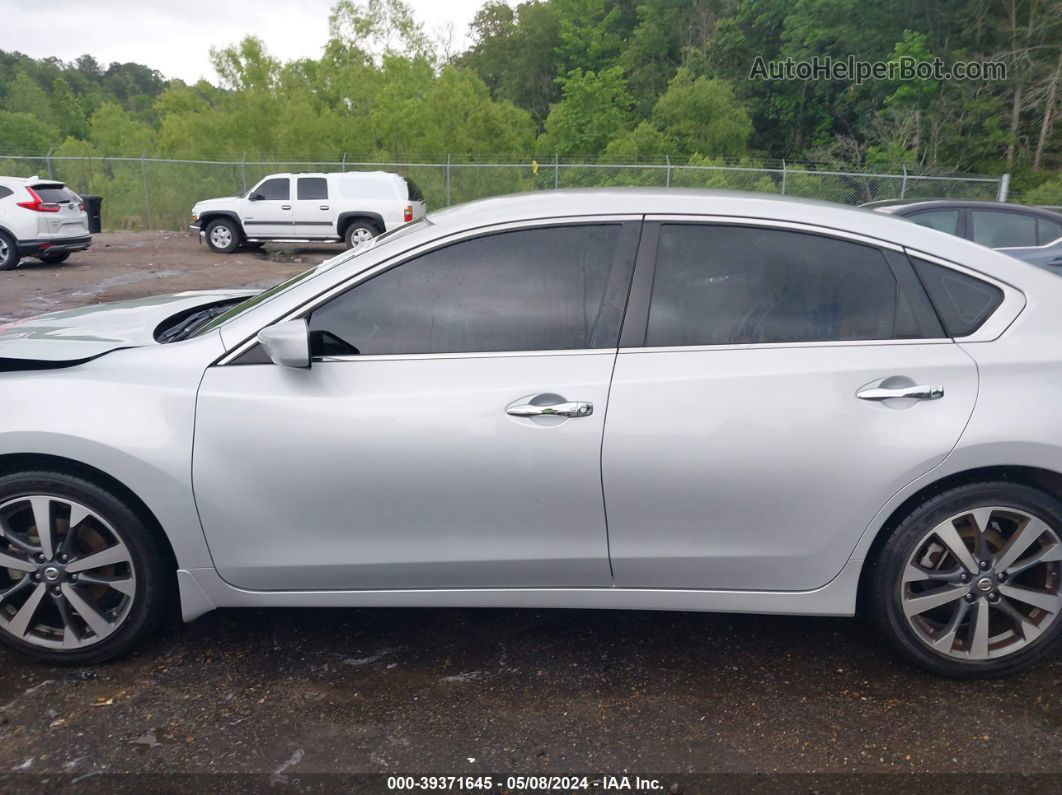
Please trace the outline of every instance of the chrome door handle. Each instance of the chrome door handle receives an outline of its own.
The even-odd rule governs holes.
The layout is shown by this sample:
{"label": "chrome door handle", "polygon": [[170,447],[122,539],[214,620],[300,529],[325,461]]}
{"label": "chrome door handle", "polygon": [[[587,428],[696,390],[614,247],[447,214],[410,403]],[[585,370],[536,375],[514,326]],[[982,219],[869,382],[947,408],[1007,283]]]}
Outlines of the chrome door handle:
{"label": "chrome door handle", "polygon": [[289,204],[285,205],[283,205],[282,204],[281,209],[286,210],[290,210],[292,206]]}
{"label": "chrome door handle", "polygon": [[593,414],[593,404],[589,402],[575,401],[543,406],[534,405],[529,403],[511,406],[506,409],[507,414],[518,417],[554,416],[575,417],[585,417]]}
{"label": "chrome door handle", "polygon": [[328,210],[330,206],[326,205],[320,205],[319,208],[321,210]]}
{"label": "chrome door handle", "polygon": [[920,400],[936,400],[942,398],[944,394],[943,386],[915,385],[906,387],[890,388],[879,387],[863,389],[856,393],[857,397],[864,400],[879,401],[900,398]]}

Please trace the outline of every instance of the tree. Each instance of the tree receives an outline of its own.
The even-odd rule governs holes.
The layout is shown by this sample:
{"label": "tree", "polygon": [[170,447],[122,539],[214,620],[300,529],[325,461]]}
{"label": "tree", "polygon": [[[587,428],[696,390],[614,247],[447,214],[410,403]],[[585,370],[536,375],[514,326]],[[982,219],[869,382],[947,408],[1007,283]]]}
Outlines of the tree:
{"label": "tree", "polygon": [[43,122],[34,114],[18,112],[0,111],[0,148],[3,154],[18,155],[16,154],[41,155],[49,150],[58,139],[58,131],[54,127]]}
{"label": "tree", "polygon": [[31,78],[23,72],[18,72],[8,92],[5,109],[11,112],[29,114],[48,124],[53,122],[51,107],[47,93]]}
{"label": "tree", "polygon": [[618,66],[599,73],[575,70],[559,81],[562,87],[563,99],[553,106],[545,122],[545,132],[539,143],[539,151],[544,154],[556,154],[563,157],[584,156],[596,156],[603,151],[613,137],[629,129],[632,119],[632,98],[627,90],[622,71]]}
{"label": "tree", "polygon": [[87,122],[83,107],[79,99],[74,93],[64,78],[57,78],[54,82],[50,99],[51,115],[57,126],[61,137],[65,138],[69,136],[79,137],[83,136],[87,128]]}
{"label": "tree", "polygon": [[736,101],[730,83],[717,78],[693,77],[688,69],[680,68],[653,109],[653,121],[673,147],[672,153],[689,156],[696,153],[713,157],[735,157],[745,154],[752,127],[750,118],[740,103]]}

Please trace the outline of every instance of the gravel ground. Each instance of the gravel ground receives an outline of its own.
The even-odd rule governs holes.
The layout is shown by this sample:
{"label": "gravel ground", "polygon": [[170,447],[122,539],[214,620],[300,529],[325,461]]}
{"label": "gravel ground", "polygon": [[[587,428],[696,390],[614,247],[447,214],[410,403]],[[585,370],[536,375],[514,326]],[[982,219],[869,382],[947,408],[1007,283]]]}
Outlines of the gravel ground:
{"label": "gravel ground", "polygon": [[[313,774],[353,773],[548,774],[590,773],[659,775],[666,791],[758,790],[842,791],[903,788],[930,791],[1059,791],[1062,782],[1062,657],[1057,656],[1022,677],[990,682],[957,682],[926,676],[900,663],[861,620],[634,612],[382,609],[378,610],[216,611],[187,626],[175,625],[131,657],[96,668],[50,668],[0,650],[0,775],[0,791],[135,791],[159,786],[157,779],[112,779],[109,774],[257,774],[256,779],[193,779],[187,790],[326,787]],[[337,248],[213,256],[187,236],[145,233],[98,235],[92,251],[58,267],[31,263],[12,273],[0,273],[0,318],[19,317],[48,309],[181,289],[272,283],[331,255]],[[689,774],[818,774],[819,779],[688,779]],[[868,775],[893,773],[960,774],[940,780]],[[383,791],[385,779],[361,780],[362,791]]]}

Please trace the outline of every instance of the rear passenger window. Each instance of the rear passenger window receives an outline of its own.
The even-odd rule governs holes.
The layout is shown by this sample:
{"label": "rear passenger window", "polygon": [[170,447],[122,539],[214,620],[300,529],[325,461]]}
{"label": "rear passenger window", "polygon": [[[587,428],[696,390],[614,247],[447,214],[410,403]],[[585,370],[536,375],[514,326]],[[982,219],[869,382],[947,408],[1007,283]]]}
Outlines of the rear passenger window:
{"label": "rear passenger window", "polygon": [[661,229],[647,331],[646,346],[678,346],[894,339],[900,293],[896,281],[881,251],[869,246],[806,233],[748,227],[692,225],[664,225]]}
{"label": "rear passenger window", "polygon": [[1036,219],[1032,216],[1017,212],[1006,212],[973,210],[970,215],[972,227],[972,239],[979,244],[992,248],[1031,246],[1036,245]]}
{"label": "rear passenger window", "polygon": [[914,257],[910,258],[919,277],[926,289],[948,336],[953,337],[967,336],[978,329],[1003,301],[1003,292],[998,288],[969,275]]}
{"label": "rear passenger window", "polygon": [[939,211],[932,211],[917,213],[911,215],[907,218],[917,224],[953,235],[959,235],[959,212],[955,210],[943,210]]}
{"label": "rear passenger window", "polygon": [[297,198],[300,200],[320,200],[329,198],[326,178],[312,177],[306,178],[299,178],[297,188]]}
{"label": "rear passenger window", "polygon": [[1039,245],[1044,245],[1055,241],[1062,237],[1062,224],[1056,222],[1048,219],[1037,218],[1038,232],[1038,239]]}
{"label": "rear passenger window", "polygon": [[5,198],[13,194],[12,190],[4,186],[0,186],[0,199]]}

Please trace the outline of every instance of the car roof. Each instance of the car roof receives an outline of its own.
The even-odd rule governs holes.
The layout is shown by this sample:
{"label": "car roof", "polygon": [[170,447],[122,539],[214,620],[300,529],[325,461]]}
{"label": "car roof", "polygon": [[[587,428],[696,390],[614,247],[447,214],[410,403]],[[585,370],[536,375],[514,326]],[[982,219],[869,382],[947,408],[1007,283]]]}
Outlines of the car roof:
{"label": "car roof", "polygon": [[279,172],[270,174],[262,179],[285,177],[326,177],[359,178],[371,177],[377,179],[381,178],[402,180],[404,178],[400,175],[392,172],[378,171],[343,171],[339,172]]}
{"label": "car roof", "polygon": [[891,204],[876,204],[871,209],[892,214],[905,215],[915,211],[935,210],[984,209],[1021,212],[1039,216],[1062,222],[1062,213],[1039,207],[1012,203],[981,200],[925,200],[910,202],[898,202]]}

